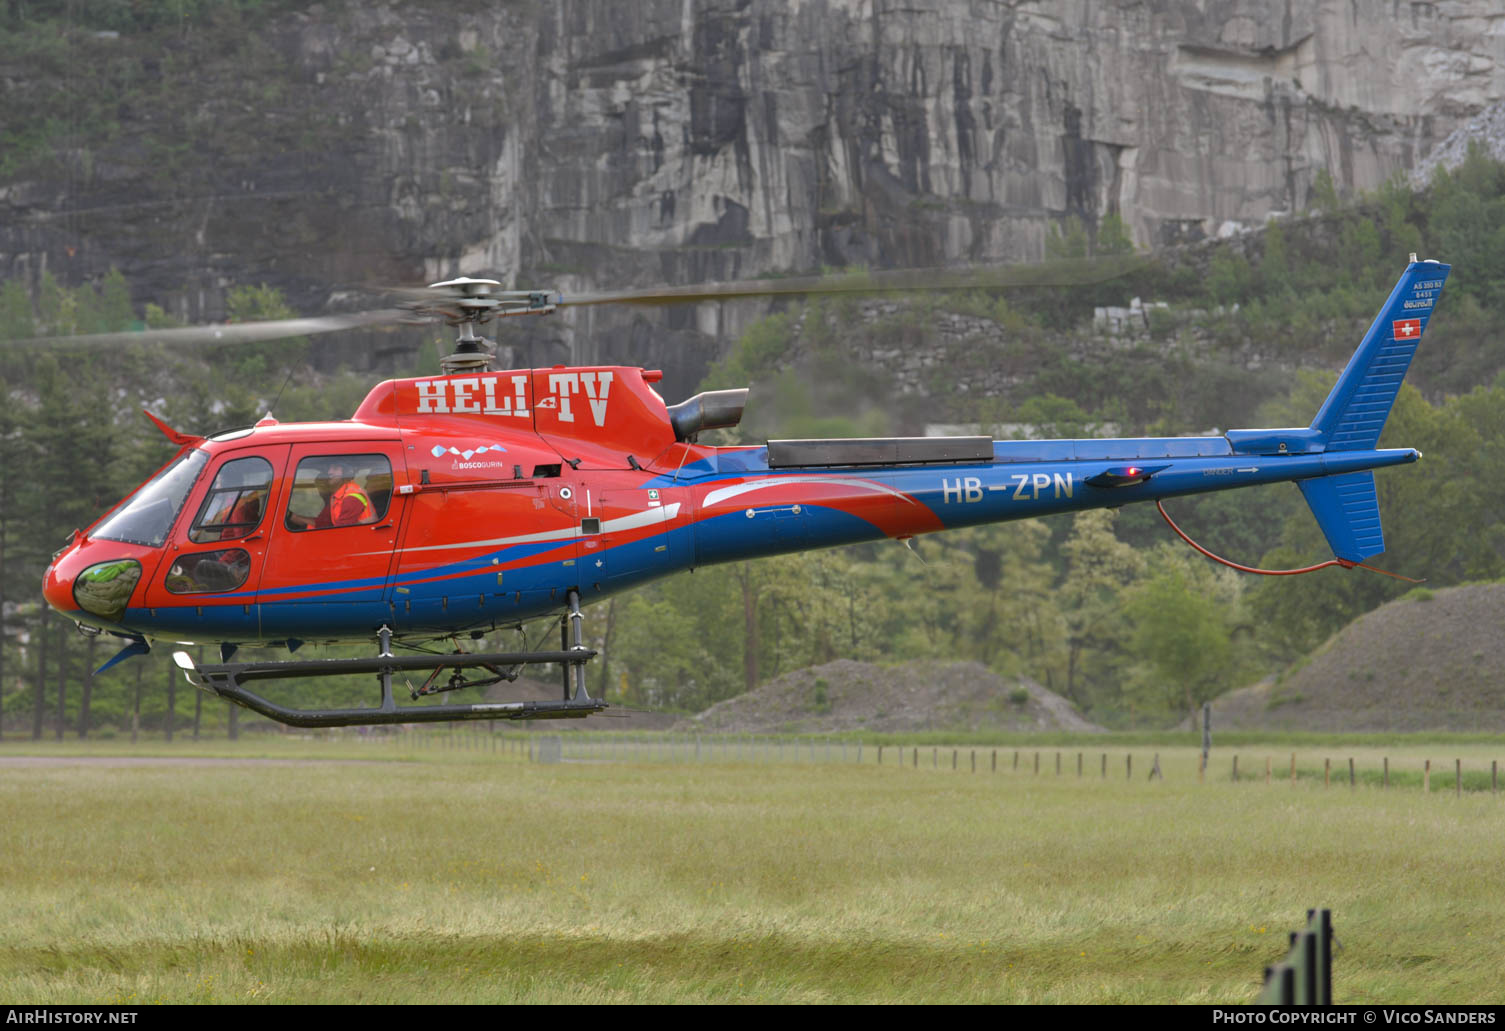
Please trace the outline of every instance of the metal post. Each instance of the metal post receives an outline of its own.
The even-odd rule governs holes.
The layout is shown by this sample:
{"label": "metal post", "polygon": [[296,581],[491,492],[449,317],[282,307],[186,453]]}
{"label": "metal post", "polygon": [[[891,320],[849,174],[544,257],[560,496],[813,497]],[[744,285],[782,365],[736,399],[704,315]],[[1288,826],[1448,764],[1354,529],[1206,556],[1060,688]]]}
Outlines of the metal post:
{"label": "metal post", "polygon": [[[384,669],[378,674],[381,691],[381,712],[394,712],[396,708],[392,685],[392,670]],[[391,656],[391,642],[392,632],[388,626],[384,625],[378,631],[380,646],[379,657],[385,658]]]}
{"label": "metal post", "polygon": [[1211,743],[1210,722],[1210,702],[1204,702],[1203,709],[1202,770],[1206,769],[1209,756]]}
{"label": "metal post", "polygon": [[[582,631],[583,615],[580,609],[580,596],[577,590],[571,589],[567,594],[569,613],[568,617],[572,625],[570,651],[580,651],[585,650]],[[584,660],[572,660],[570,664],[574,671],[575,688],[573,697],[575,701],[589,701]],[[566,686],[566,698],[569,698],[567,677]]]}
{"label": "metal post", "polygon": [[[567,660],[561,663],[562,687],[562,700],[569,701],[571,692],[571,673],[570,664]],[[569,646],[569,628],[567,615],[561,615],[560,622],[560,651],[567,651]]]}

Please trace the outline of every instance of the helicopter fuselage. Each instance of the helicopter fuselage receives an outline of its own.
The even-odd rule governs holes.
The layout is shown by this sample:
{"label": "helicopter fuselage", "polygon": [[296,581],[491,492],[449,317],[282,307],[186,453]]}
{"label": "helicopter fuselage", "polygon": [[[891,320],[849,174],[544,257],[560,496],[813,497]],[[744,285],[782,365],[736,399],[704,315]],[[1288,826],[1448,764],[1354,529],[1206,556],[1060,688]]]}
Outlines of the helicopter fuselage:
{"label": "helicopter fuselage", "polygon": [[627,367],[520,370],[387,381],[375,387],[350,422],[262,424],[204,440],[186,438],[170,466],[61,552],[47,572],[45,595],[53,606],[77,621],[125,635],[202,642],[281,642],[373,638],[382,626],[399,636],[429,637],[504,626],[560,610],[571,590],[586,604],[659,577],[700,566],[964,526],[1370,469],[1417,459],[1413,449],[1325,451],[1307,428],[1201,437],[1025,441],[943,438],[771,442],[760,446],[712,447],[681,438],[647,371]]}

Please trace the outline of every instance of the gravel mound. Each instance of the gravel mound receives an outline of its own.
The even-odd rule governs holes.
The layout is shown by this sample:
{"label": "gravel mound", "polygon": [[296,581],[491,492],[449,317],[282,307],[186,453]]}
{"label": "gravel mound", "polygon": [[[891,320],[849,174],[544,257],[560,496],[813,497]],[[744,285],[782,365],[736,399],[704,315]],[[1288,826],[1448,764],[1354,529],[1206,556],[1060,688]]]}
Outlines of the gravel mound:
{"label": "gravel mound", "polygon": [[1283,674],[1213,700],[1213,729],[1404,732],[1435,731],[1505,733],[1505,646],[1500,633],[1505,624],[1505,584],[1487,584],[1432,591],[1420,590],[1356,619],[1305,660]]}
{"label": "gravel mound", "polygon": [[677,731],[820,733],[842,731],[910,732],[929,730],[982,730],[1099,732],[1104,729],[1083,718],[1069,701],[1029,679],[1005,679],[976,663],[939,663],[923,660],[890,667],[844,659],[782,675],[751,692],[720,703],[675,725]]}

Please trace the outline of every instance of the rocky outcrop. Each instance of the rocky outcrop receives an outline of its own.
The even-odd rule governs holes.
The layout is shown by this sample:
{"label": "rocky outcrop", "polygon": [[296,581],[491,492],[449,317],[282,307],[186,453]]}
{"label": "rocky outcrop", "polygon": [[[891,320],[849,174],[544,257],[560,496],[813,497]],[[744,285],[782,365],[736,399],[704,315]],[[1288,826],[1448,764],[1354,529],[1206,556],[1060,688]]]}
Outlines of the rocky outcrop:
{"label": "rocky outcrop", "polygon": [[[217,315],[224,282],[265,280],[283,286],[301,310],[321,309],[342,284],[433,279],[463,271],[564,288],[723,279],[830,265],[916,266],[1040,258],[1051,226],[1071,214],[1093,227],[1108,212],[1121,215],[1142,247],[1206,236],[1305,207],[1316,170],[1327,168],[1342,189],[1367,189],[1414,165],[1441,139],[1505,95],[1505,11],[1489,0],[1396,4],[1391,0],[1116,0],[668,0],[445,4],[325,3],[275,18],[229,52],[198,55],[193,77],[122,109],[119,133],[62,147],[64,173],[0,182],[0,273],[36,275],[46,262],[84,278],[117,263],[140,290],[196,319]],[[647,316],[581,312],[526,331],[527,360],[626,358],[673,363],[684,388],[713,349],[759,311],[739,304]],[[162,40],[88,39],[76,57],[92,66]],[[24,105],[40,86],[0,65],[8,108]]]}

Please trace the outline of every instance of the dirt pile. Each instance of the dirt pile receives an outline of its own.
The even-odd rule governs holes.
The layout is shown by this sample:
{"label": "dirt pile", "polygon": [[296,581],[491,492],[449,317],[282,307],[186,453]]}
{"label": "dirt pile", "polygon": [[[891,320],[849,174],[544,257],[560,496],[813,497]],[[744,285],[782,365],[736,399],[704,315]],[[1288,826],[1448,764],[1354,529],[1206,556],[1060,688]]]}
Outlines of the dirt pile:
{"label": "dirt pile", "polygon": [[676,731],[821,733],[854,730],[908,732],[928,730],[1097,731],[1104,729],[1084,719],[1066,699],[1027,679],[1005,679],[975,663],[943,664],[921,661],[890,667],[848,660],[837,661],[787,673],[743,695],[725,701],[679,723]]}
{"label": "dirt pile", "polygon": [[1505,732],[1505,584],[1486,584],[1433,591],[1422,589],[1360,617],[1283,675],[1213,700],[1213,727],[1238,730],[1391,731]]}

